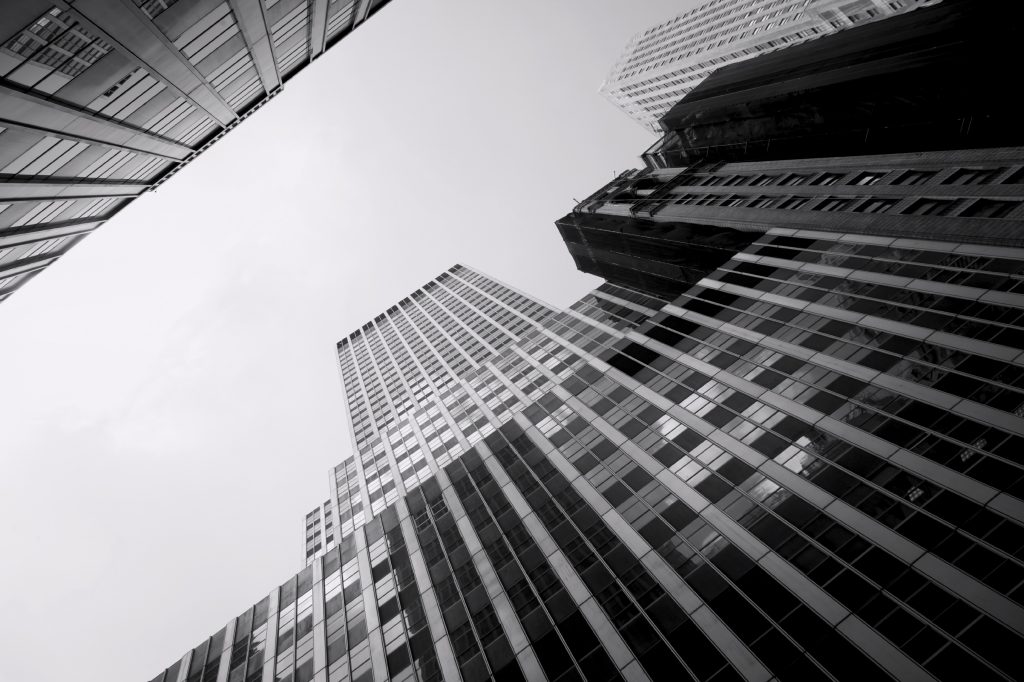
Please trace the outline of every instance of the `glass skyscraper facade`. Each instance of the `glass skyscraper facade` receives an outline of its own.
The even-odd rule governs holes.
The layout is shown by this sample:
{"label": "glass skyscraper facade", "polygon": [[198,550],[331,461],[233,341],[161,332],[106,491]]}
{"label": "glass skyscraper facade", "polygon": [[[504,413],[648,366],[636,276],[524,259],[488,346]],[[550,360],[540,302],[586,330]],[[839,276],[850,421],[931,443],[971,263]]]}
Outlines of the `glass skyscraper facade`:
{"label": "glass skyscraper facade", "polygon": [[73,1],[21,0],[0,3],[0,302],[145,191],[154,189],[282,90],[284,83],[386,4],[388,0],[82,0]]}
{"label": "glass skyscraper facade", "polygon": [[771,226],[677,296],[659,298],[606,282],[566,310],[556,310],[469,267],[457,265],[337,344],[356,451],[332,472],[330,499],[307,518],[307,567],[156,677],[154,681],[526,680],[1021,679],[1024,609],[1024,248]]}

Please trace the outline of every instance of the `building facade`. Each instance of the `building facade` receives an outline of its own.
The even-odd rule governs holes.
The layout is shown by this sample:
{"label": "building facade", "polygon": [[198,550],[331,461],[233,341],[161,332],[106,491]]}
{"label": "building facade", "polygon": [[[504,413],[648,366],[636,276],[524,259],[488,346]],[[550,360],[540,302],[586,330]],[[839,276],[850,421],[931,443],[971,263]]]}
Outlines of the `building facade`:
{"label": "building facade", "polygon": [[1016,60],[1015,46],[1024,30],[1024,10],[1013,4],[997,18],[981,4],[964,0],[945,0],[939,4],[867,24],[719,68],[673,106],[658,122],[665,134],[644,156],[661,166],[683,166],[701,162],[758,161],[1024,146],[1017,100],[1007,96],[1002,65]]}
{"label": "building facade", "polygon": [[948,0],[719,68],[672,107],[659,121],[666,134],[643,154],[645,169],[623,172],[556,223],[578,269],[665,300],[672,300],[772,227],[861,234],[886,238],[915,238],[1024,247],[1024,141],[1017,103],[1002,84],[1002,65],[1014,59],[1015,45],[1024,29],[1024,11],[1015,6],[997,19],[981,5],[964,0]]}
{"label": "building facade", "polygon": [[282,90],[285,82],[384,5],[386,0],[78,0],[22,0],[0,4],[0,302],[146,190],[155,188]]}
{"label": "building facade", "polygon": [[718,68],[855,26],[932,4],[935,0],[746,0],[712,0],[635,35],[629,42],[599,91],[611,102],[638,123],[660,134],[658,121],[674,105]]}
{"label": "building facade", "polygon": [[729,249],[776,227],[868,235],[883,238],[918,238],[1024,247],[1024,147],[998,148],[742,162],[704,162],[681,167],[656,167],[626,171],[586,199],[556,224],[577,266],[581,270],[670,301],[728,256]]}
{"label": "building facade", "polygon": [[330,514],[334,547],[311,551],[306,567],[158,676],[153,682],[405,680],[732,680],[1021,679],[1024,621],[1024,248],[813,229],[771,226],[669,302],[608,283],[565,310],[556,310],[471,268],[457,265],[338,344],[356,452],[332,472],[330,501],[307,519],[307,537]]}

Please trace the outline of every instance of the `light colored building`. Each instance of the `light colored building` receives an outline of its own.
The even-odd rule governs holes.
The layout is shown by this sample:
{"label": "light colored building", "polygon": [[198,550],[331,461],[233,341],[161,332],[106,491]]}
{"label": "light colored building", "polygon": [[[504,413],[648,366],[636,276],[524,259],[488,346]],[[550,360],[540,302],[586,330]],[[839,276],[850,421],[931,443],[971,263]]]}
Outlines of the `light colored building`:
{"label": "light colored building", "polygon": [[101,0],[22,0],[0,3],[0,302],[18,289],[142,193],[157,187],[281,91],[286,82],[387,3],[383,0]]}
{"label": "light colored building", "polygon": [[868,22],[921,7],[936,4],[939,0],[742,0],[712,0],[637,34],[631,39],[599,91],[615,105],[640,124],[656,132],[660,131],[658,121],[670,108],[719,67]]}

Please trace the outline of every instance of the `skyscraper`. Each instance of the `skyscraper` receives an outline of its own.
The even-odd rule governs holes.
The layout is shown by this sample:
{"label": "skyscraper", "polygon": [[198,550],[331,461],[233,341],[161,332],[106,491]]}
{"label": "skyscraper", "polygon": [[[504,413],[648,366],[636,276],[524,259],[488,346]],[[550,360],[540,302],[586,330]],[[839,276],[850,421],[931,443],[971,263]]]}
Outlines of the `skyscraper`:
{"label": "skyscraper", "polygon": [[1011,9],[997,21],[978,3],[947,0],[939,5],[859,27],[719,69],[661,117],[665,135],[644,154],[646,169],[626,171],[583,201],[556,223],[579,269],[670,301],[772,226],[869,235],[1024,246],[1024,141],[1016,100],[1006,94],[999,65],[1011,60],[1024,23],[1020,9]]}
{"label": "skyscraper", "polygon": [[60,1],[22,0],[0,4],[0,180],[0,302],[144,191],[155,188],[282,90],[284,83],[389,1],[375,0],[76,0],[73,4]]}
{"label": "skyscraper", "polygon": [[948,248],[954,253],[961,241],[1024,248],[1024,147],[767,161],[715,163],[626,171],[579,204],[556,223],[578,269],[670,301],[728,258],[730,248],[752,241],[773,226],[839,234],[852,233],[880,238],[921,238],[954,242]]}
{"label": "skyscraper", "polygon": [[660,132],[658,121],[677,102],[717,68],[855,26],[932,4],[936,0],[748,0],[741,2],[730,0],[712,0],[635,35],[627,44],[620,58],[601,87],[602,94],[634,120],[655,132]]}
{"label": "skyscraper", "polygon": [[309,522],[309,530],[330,515],[334,542],[308,553],[308,566],[155,678],[154,682],[206,680],[528,680],[1020,679],[1024,623],[1024,248],[772,226],[670,302],[606,283],[566,310],[556,310],[465,266],[456,266],[337,344],[356,450],[331,476],[331,499]]}
{"label": "skyscraper", "polygon": [[659,122],[666,135],[644,156],[655,165],[685,165],[702,162],[779,160],[818,157],[961,150],[1024,145],[1016,99],[1008,97],[1001,66],[1016,59],[1015,45],[1024,30],[1024,10],[1013,4],[996,18],[981,5],[963,0],[945,0],[940,4],[852,28],[808,42],[719,68],[666,112]]}

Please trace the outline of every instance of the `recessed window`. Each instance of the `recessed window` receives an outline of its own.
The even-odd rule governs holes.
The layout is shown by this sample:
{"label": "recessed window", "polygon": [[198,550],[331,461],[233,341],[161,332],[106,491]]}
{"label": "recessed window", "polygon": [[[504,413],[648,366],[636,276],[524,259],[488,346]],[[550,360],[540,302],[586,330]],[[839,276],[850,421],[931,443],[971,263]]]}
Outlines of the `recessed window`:
{"label": "recessed window", "polygon": [[830,198],[825,200],[816,206],[814,210],[825,211],[838,211],[847,210],[853,204],[853,200],[849,199]]}
{"label": "recessed window", "polygon": [[959,202],[958,200],[923,198],[918,200],[902,211],[903,214],[914,215],[949,215]]}
{"label": "recessed window", "polygon": [[810,183],[813,185],[832,185],[838,183],[844,176],[844,174],[838,173],[824,173],[816,178]]}
{"label": "recessed window", "polygon": [[797,185],[806,184],[810,177],[811,176],[807,175],[792,173],[783,178],[780,184],[783,185]]}
{"label": "recessed window", "polygon": [[870,213],[877,213],[886,212],[892,209],[898,202],[894,199],[869,199],[853,209],[855,212]]}
{"label": "recessed window", "polygon": [[936,171],[931,171],[909,170],[896,179],[895,184],[906,185],[918,185],[926,183],[936,175]]}
{"label": "recessed window", "polygon": [[990,183],[1004,171],[1004,168],[988,169],[982,169],[962,168],[957,170],[944,180],[943,179],[942,184],[962,185],[971,185],[986,184]]}
{"label": "recessed window", "polygon": [[1016,170],[1008,177],[1002,181],[1002,184],[1024,184],[1024,167]]}
{"label": "recessed window", "polygon": [[886,173],[879,171],[870,171],[859,174],[851,184],[858,185],[872,185],[878,183]]}
{"label": "recessed window", "polygon": [[978,199],[966,207],[961,214],[962,216],[993,218],[1001,218],[1006,216],[1022,203],[1018,201],[995,200],[987,199]]}
{"label": "recessed window", "polygon": [[803,197],[789,197],[778,204],[777,208],[791,210],[800,208],[809,202],[809,198]]}
{"label": "recessed window", "polygon": [[699,183],[700,185],[705,186],[713,186],[721,184],[725,181],[726,178],[719,176],[709,176]]}
{"label": "recessed window", "polygon": [[763,195],[754,198],[749,202],[748,206],[752,208],[767,208],[772,206],[778,199],[778,197],[765,196]]}

